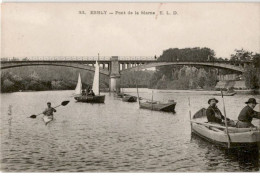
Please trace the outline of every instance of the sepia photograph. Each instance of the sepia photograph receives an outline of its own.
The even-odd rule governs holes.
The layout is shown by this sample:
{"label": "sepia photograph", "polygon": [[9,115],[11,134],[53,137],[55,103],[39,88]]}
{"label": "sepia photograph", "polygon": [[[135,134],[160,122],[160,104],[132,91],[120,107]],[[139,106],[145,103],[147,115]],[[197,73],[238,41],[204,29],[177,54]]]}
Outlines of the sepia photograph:
{"label": "sepia photograph", "polygon": [[260,10],[260,2],[241,3],[207,2],[142,2],[136,3],[104,2],[94,3],[86,2],[34,3],[2,2],[1,7],[1,45],[0,140],[0,173],[70,173],[74,172],[95,173],[209,173],[244,172],[257,173],[260,169]]}

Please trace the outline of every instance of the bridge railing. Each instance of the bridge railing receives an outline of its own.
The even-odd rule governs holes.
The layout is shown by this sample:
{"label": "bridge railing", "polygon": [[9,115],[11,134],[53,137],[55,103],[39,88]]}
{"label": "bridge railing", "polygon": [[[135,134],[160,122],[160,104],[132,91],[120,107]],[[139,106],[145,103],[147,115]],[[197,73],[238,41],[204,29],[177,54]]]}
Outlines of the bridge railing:
{"label": "bridge railing", "polygon": [[105,60],[109,61],[111,57],[109,56],[100,56],[98,59],[98,56],[34,56],[30,57],[7,57],[1,58],[1,61],[94,61],[99,59],[100,60]]}
{"label": "bridge railing", "polygon": [[[94,61],[98,60],[98,56],[33,56],[31,57],[5,57],[1,58],[1,61]],[[201,61],[158,61],[157,58],[156,58],[152,56],[118,56],[119,61],[145,61],[164,62],[195,62],[214,63],[225,63],[233,65],[237,65],[245,63],[251,63],[251,61],[231,61],[221,60]],[[101,61],[110,61],[111,57],[112,56],[100,56],[99,59]]]}
{"label": "bridge railing", "polygon": [[[100,57],[96,56],[34,56],[30,57],[5,57],[1,58],[1,61],[95,61],[99,59],[100,60],[105,61],[110,61],[111,57],[112,56],[98,56]],[[130,61],[141,60],[145,60],[143,61],[150,60],[156,60],[157,59],[151,56],[118,56],[119,61],[130,60]]]}

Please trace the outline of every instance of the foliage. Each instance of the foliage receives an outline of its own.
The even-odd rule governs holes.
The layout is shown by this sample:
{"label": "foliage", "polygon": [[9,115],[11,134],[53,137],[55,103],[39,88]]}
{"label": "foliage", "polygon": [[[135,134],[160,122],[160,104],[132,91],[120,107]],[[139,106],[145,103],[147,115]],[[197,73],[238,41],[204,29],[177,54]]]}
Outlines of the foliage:
{"label": "foliage", "polygon": [[[217,73],[206,67],[203,67],[175,66],[174,67],[169,65],[170,66],[165,66],[157,67],[155,72],[150,83],[150,88],[169,89],[194,89],[207,87],[215,87],[217,80]],[[215,57],[215,52],[208,48],[201,48],[198,47],[194,48],[185,48],[183,49],[173,48],[163,51],[163,54],[157,59],[160,61],[174,61],[178,62],[185,61],[199,61],[197,62],[206,61],[214,61],[219,59]]]}

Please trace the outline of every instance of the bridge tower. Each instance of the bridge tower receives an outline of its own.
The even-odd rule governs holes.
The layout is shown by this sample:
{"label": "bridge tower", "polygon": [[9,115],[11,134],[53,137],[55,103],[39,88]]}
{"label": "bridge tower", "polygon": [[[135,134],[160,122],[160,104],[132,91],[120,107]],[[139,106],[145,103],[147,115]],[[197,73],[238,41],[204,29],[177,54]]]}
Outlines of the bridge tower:
{"label": "bridge tower", "polygon": [[110,60],[111,60],[110,69],[110,79],[109,86],[110,92],[120,92],[120,68],[119,63],[118,56],[112,56]]}

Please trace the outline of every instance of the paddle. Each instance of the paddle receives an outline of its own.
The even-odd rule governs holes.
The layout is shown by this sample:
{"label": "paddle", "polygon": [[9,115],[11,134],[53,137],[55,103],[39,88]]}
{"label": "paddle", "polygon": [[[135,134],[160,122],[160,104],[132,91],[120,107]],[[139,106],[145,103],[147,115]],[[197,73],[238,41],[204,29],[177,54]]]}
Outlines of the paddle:
{"label": "paddle", "polygon": [[231,140],[230,142],[230,136],[229,135],[227,121],[226,117],[226,113],[224,99],[222,89],[221,91],[222,101],[223,101],[224,115],[225,123],[226,131],[228,139],[228,148],[230,148],[230,144]]}
{"label": "paddle", "polygon": [[[60,106],[65,106],[71,101],[64,101],[59,105],[52,108],[56,108]],[[36,115],[32,115],[28,118],[35,118],[39,115],[44,114],[42,113]]]}
{"label": "paddle", "polygon": [[153,89],[152,91],[152,111],[153,109]]}
{"label": "paddle", "polygon": [[[191,120],[191,108],[190,101],[190,97],[188,98],[189,104],[189,112],[190,122]],[[192,123],[190,123],[191,127],[192,128]],[[192,130],[193,129],[191,129],[191,130]]]}
{"label": "paddle", "polygon": [[140,101],[138,88],[137,81],[136,79],[136,84],[137,92],[139,107],[140,105]]}

